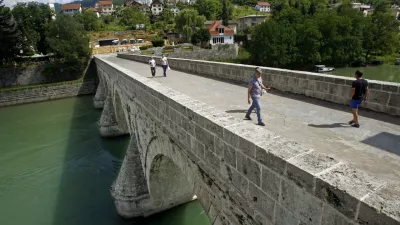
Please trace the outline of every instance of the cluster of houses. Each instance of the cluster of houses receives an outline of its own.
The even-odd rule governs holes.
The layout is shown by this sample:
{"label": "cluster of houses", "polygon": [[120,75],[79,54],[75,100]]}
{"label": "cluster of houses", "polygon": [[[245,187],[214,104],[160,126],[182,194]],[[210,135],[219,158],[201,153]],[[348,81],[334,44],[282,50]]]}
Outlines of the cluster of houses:
{"label": "cluster of houses", "polygon": [[[358,9],[365,17],[369,16],[373,14],[374,9],[372,5],[358,2],[351,2],[351,7],[354,9]],[[390,13],[397,19],[399,18],[400,12],[400,6],[394,5],[393,4],[390,8]],[[332,7],[336,7],[340,5],[340,3],[336,3],[338,4],[333,4]]]}

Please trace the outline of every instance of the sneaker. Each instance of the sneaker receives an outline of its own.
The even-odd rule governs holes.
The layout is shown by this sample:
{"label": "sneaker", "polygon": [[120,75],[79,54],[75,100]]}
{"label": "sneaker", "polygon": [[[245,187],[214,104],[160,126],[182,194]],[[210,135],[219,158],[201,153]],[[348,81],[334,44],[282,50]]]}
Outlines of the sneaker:
{"label": "sneaker", "polygon": [[245,119],[249,120],[253,120],[252,119],[251,117],[246,115],[245,118]]}
{"label": "sneaker", "polygon": [[260,123],[259,121],[257,125],[264,126],[266,125],[261,121]]}
{"label": "sneaker", "polygon": [[361,126],[359,124],[355,124],[355,123],[351,125],[352,127],[359,128]]}
{"label": "sneaker", "polygon": [[352,120],[348,122],[350,125],[354,124],[355,123],[354,120]]}

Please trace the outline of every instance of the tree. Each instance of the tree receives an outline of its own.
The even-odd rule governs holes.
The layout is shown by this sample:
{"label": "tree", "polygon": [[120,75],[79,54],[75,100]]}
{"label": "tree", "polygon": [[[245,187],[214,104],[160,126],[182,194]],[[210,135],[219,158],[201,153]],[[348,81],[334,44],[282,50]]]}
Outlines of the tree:
{"label": "tree", "polygon": [[158,36],[152,39],[152,43],[153,47],[160,47],[164,46],[165,41],[164,40],[162,37]]}
{"label": "tree", "polygon": [[96,12],[93,12],[95,11],[88,9],[90,10],[85,10],[80,14],[75,14],[74,16],[78,22],[79,22],[83,25],[85,30],[88,31],[99,31],[101,30],[103,25],[102,22],[97,16]]}
{"label": "tree", "polygon": [[222,0],[222,9],[220,17],[224,26],[228,26],[229,20],[232,19],[233,6],[232,5],[230,1],[226,0]]}
{"label": "tree", "polygon": [[14,56],[14,55],[18,53],[18,49],[17,45],[18,41],[18,34],[17,25],[11,13],[9,8],[4,6],[3,4],[3,0],[0,0],[0,56],[0,64],[2,64],[6,62],[11,60]]}
{"label": "tree", "polygon": [[205,16],[207,20],[215,20],[222,12],[222,8],[220,0],[197,0],[195,6],[199,14]]}
{"label": "tree", "polygon": [[29,55],[33,54],[37,51],[44,54],[48,53],[49,46],[46,40],[45,35],[48,23],[52,20],[52,12],[48,5],[40,3],[34,2],[27,3],[19,3],[13,8],[12,13],[18,25],[18,29],[21,35],[22,41],[22,47],[25,55]]}
{"label": "tree", "polygon": [[316,5],[314,1],[312,1],[309,8],[308,13],[308,15],[314,15],[314,14],[316,11]]}
{"label": "tree", "polygon": [[181,10],[175,19],[175,26],[176,30],[185,36],[187,42],[191,41],[191,38],[194,32],[199,29],[204,27],[204,23],[206,19],[204,16],[200,16],[196,10]]}
{"label": "tree", "polygon": [[399,40],[398,36],[399,30],[399,25],[395,18],[389,13],[385,13],[381,11],[376,12],[371,17],[367,18],[367,21],[363,33],[364,40],[363,41],[363,45],[365,52],[365,60],[368,61],[371,53],[388,54],[393,53],[399,45]]}
{"label": "tree", "polygon": [[133,26],[137,24],[143,24],[147,25],[150,24],[149,17],[148,17],[136,7],[125,7],[121,12],[121,19],[120,21],[121,25],[128,26]]}
{"label": "tree", "polygon": [[211,37],[211,35],[208,29],[206,28],[202,28],[198,30],[193,34],[192,39],[192,43],[195,44],[200,43],[202,47],[204,47],[204,43],[209,42]]}
{"label": "tree", "polygon": [[83,25],[76,21],[73,17],[65,15],[58,15],[55,21],[50,22],[48,32],[46,33],[47,37],[47,41],[50,43],[51,49],[61,61],[65,65],[69,71],[77,73],[81,73],[85,68],[90,57],[91,53],[89,46],[89,37],[84,29]]}
{"label": "tree", "polygon": [[296,60],[298,52],[296,45],[296,33],[295,29],[287,24],[283,23],[278,23],[274,21],[269,20],[257,26],[252,34],[252,39],[248,50],[251,55],[252,61],[257,64],[261,65],[265,65],[275,67],[290,67]]}

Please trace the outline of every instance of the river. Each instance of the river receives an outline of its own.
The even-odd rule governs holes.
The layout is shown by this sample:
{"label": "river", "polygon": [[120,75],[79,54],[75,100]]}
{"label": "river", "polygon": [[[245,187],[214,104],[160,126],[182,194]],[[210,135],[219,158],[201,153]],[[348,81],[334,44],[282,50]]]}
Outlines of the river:
{"label": "river", "polygon": [[335,71],[330,74],[342,76],[353,77],[356,70],[359,69],[363,71],[364,73],[364,79],[377,80],[393,82],[397,82],[400,83],[400,66],[385,64],[384,65],[378,66],[373,66],[356,68],[356,67],[337,68],[336,71]]}
{"label": "river", "polygon": [[0,108],[0,225],[20,225],[24,224],[35,225],[123,225],[127,224],[154,225],[209,225],[208,219],[198,201],[194,201],[142,220],[130,221],[123,220],[117,214],[109,190],[110,186],[116,177],[128,143],[128,137],[112,139],[102,139],[99,134],[97,124],[101,112],[92,107],[92,96],[86,96],[10,107]]}

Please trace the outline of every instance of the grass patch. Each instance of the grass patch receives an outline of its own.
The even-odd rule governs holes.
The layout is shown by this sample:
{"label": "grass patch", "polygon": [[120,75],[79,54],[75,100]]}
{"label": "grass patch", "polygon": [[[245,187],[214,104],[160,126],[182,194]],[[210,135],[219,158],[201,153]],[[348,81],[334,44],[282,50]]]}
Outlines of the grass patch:
{"label": "grass patch", "polygon": [[237,6],[237,8],[234,8],[233,13],[232,15],[233,19],[237,19],[241,17],[252,15],[264,15],[268,18],[270,17],[270,13],[265,13],[254,10],[254,8],[249,6]]}
{"label": "grass patch", "polygon": [[96,80],[92,78],[85,78],[85,81],[83,77],[76,80],[59,82],[55,83],[43,84],[31,85],[15,86],[3,88],[0,88],[0,92],[6,92],[22,90],[39,88],[46,87],[54,86],[58,86],[68,84],[73,84]]}

